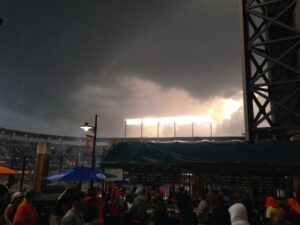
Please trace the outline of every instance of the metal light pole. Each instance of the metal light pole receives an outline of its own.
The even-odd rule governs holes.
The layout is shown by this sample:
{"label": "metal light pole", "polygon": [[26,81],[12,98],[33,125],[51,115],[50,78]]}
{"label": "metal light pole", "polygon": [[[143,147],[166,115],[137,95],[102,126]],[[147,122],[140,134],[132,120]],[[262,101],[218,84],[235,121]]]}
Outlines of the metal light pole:
{"label": "metal light pole", "polygon": [[[90,131],[89,130],[94,134],[93,137],[93,142],[92,157],[92,161],[91,165],[92,169],[95,169],[96,153],[96,146],[97,130],[97,124],[98,116],[96,113],[95,117],[94,126],[89,126],[88,121],[87,123],[86,121],[84,125],[79,128],[81,128],[86,132]],[[94,181],[91,181],[90,183],[90,187],[93,187],[94,183]]]}
{"label": "metal light pole", "polygon": [[124,135],[124,139],[126,139],[127,135],[127,121],[125,119],[125,124]]}
{"label": "metal light pole", "polygon": [[159,139],[159,135],[160,127],[160,122],[158,122],[157,125],[157,139]]}
{"label": "metal light pole", "polygon": [[174,121],[174,139],[176,136],[176,121]]}
{"label": "metal light pole", "polygon": [[141,121],[141,128],[140,126],[141,132],[141,142],[143,138],[143,121]]}
{"label": "metal light pole", "polygon": [[192,122],[192,139],[194,136],[194,122]]}
{"label": "metal light pole", "polygon": [[98,116],[96,113],[95,118],[94,125],[93,134],[94,132],[93,145],[92,160],[92,169],[95,169],[95,160],[96,154],[95,156],[96,149],[96,145],[97,129],[97,124]]}

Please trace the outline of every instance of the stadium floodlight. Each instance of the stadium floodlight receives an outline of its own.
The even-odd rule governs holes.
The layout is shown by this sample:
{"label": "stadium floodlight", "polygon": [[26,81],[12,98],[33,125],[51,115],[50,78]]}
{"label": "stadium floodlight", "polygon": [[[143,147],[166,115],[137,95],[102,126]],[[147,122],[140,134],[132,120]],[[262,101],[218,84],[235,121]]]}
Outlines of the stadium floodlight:
{"label": "stadium floodlight", "polygon": [[144,126],[150,126],[157,125],[159,122],[160,121],[156,118],[143,118],[142,121]]}
{"label": "stadium floodlight", "polygon": [[125,120],[126,125],[141,125],[143,121],[141,120],[143,119],[125,119]]}
{"label": "stadium floodlight", "polygon": [[210,124],[210,132],[212,137],[212,125],[213,121],[212,117],[208,116],[179,116],[177,117],[165,117],[157,118],[151,117],[141,118],[129,119],[125,119],[125,133],[124,137],[126,138],[127,132],[127,125],[136,125],[141,126],[141,138],[143,135],[143,127],[146,126],[152,126],[156,125],[157,127],[157,137],[159,137],[159,133],[160,125],[164,125],[173,124],[174,126],[174,137],[176,137],[176,125],[179,124],[192,124],[192,138],[194,134],[194,124],[206,123]]}
{"label": "stadium floodlight", "polygon": [[213,121],[213,119],[209,116],[201,116],[201,117],[199,116],[197,117],[193,117],[192,122],[195,123],[212,123]]}
{"label": "stadium floodlight", "polygon": [[177,121],[175,121],[175,117],[164,117],[162,118],[158,118],[158,122],[163,125],[166,124],[173,124]]}
{"label": "stadium floodlight", "polygon": [[179,116],[177,117],[169,117],[155,118],[151,117],[147,118],[125,119],[126,124],[129,125],[139,125],[143,124],[143,126],[148,126],[157,125],[158,123],[163,125],[164,124],[174,124],[174,123],[178,124],[182,124],[201,123],[212,123],[213,121],[211,117],[209,116]]}

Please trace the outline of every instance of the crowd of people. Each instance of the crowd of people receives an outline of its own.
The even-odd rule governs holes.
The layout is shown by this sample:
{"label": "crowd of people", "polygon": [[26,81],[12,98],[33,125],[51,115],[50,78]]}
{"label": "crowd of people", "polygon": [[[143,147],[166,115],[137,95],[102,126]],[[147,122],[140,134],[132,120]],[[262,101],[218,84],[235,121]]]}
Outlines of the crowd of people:
{"label": "crowd of people", "polygon": [[104,191],[97,187],[90,187],[86,193],[75,188],[69,188],[59,195],[51,207],[51,213],[47,214],[39,209],[35,203],[35,199],[36,193],[32,190],[27,190],[24,192],[9,193],[8,189],[4,186],[0,185],[0,224],[15,225],[110,225],[197,225],[201,224],[214,225],[300,225],[300,198],[298,193],[291,194],[285,199],[278,199],[273,195],[266,193],[263,200],[256,206],[251,203],[244,195],[237,191],[233,191],[229,192],[222,188],[212,191],[204,191],[201,193],[195,189],[191,194],[182,185],[176,192],[174,186],[166,194],[163,188],[159,187],[131,187],[126,189],[115,186]]}
{"label": "crowd of people", "polygon": [[294,192],[293,194],[289,194],[286,198],[278,198],[273,194],[268,191],[262,194],[260,198],[255,201],[258,204],[254,204],[254,201],[250,202],[249,196],[243,195],[237,191],[233,191],[229,194],[225,189],[219,189],[214,191],[214,196],[212,199],[205,196],[200,197],[200,201],[196,212],[200,218],[207,216],[209,221],[208,224],[221,225],[288,225],[300,225],[300,192]]}

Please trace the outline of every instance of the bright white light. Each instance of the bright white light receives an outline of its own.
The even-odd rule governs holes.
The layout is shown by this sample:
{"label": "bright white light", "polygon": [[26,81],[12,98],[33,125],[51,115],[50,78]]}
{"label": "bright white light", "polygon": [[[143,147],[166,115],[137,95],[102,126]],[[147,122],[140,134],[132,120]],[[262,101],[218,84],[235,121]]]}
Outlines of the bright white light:
{"label": "bright white light", "polygon": [[142,119],[125,119],[126,125],[138,125],[142,124]]}
{"label": "bright white light", "polygon": [[143,120],[142,118],[143,124],[143,125],[147,126],[156,125],[158,124],[158,119],[156,118],[144,118]]}
{"label": "bright white light", "polygon": [[157,118],[158,122],[161,124],[172,124],[176,123],[175,117],[167,117],[165,118]]}
{"label": "bright white light", "polygon": [[83,129],[85,132],[89,132],[88,131],[93,129],[93,127],[88,125],[88,122],[84,122],[86,123],[79,128]]}
{"label": "bright white light", "polygon": [[212,123],[213,121],[212,117],[208,116],[201,116],[201,117],[199,116],[197,117],[193,117],[193,123]]}
{"label": "bright white light", "polygon": [[80,127],[86,132],[87,132],[92,128],[89,127]]}
{"label": "bright white light", "polygon": [[223,106],[222,110],[223,118],[228,119],[230,119],[232,114],[234,113],[242,107],[242,101],[237,101],[232,99],[228,99]]}
{"label": "bright white light", "polygon": [[160,124],[183,124],[202,123],[212,123],[213,121],[213,119],[209,116],[180,116],[178,117],[171,117],[153,118],[133,119],[126,119],[126,125],[139,125],[143,124],[144,126],[148,126]]}

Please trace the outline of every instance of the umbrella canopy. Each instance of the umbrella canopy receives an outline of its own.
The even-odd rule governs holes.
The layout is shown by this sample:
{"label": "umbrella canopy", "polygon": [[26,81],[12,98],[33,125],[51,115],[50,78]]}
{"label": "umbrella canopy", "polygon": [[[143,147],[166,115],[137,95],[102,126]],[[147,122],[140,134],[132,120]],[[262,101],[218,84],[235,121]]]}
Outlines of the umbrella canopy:
{"label": "umbrella canopy", "polygon": [[99,170],[95,170],[91,168],[83,166],[79,166],[71,169],[66,170],[58,174],[53,175],[45,177],[44,178],[45,180],[52,181],[86,181],[97,180],[101,180],[114,177],[113,175],[105,173]]}
{"label": "umbrella canopy", "polygon": [[16,174],[17,174],[17,171],[14,170],[7,167],[3,166],[0,165],[0,174],[13,174],[11,175]]}

